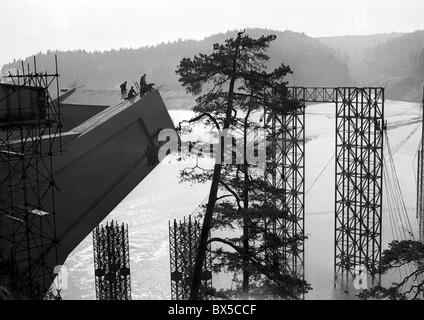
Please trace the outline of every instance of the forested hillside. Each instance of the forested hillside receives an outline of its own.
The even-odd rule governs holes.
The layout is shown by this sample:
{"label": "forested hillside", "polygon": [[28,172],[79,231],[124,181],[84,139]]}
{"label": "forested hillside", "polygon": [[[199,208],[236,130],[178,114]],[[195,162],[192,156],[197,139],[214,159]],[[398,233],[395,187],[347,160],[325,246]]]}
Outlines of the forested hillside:
{"label": "forested hillside", "polygon": [[336,53],[343,61],[349,65],[353,77],[360,82],[366,81],[363,77],[365,67],[364,64],[364,59],[369,53],[373,49],[389,40],[402,36],[402,33],[393,33],[366,35],[350,35],[346,36],[324,37],[318,38],[319,41],[325,44],[336,52]]}
{"label": "forested hillside", "polygon": [[[200,41],[184,40],[135,49],[120,49],[101,52],[87,52],[83,50],[64,52],[50,51],[46,53],[40,53],[36,55],[39,69],[53,70],[54,54],[58,54],[61,82],[62,87],[77,84],[92,88],[119,88],[119,84],[126,80],[131,83],[139,79],[142,73],[147,73],[148,80],[164,86],[169,90],[164,96],[169,106],[177,108],[187,107],[190,101],[179,84],[175,71],[180,60],[184,57],[191,57],[197,53],[210,51],[214,42],[222,42],[227,38],[236,36],[236,31],[223,34],[217,34]],[[277,39],[273,42],[269,51],[270,58],[269,67],[274,67],[281,63],[288,64],[294,72],[288,79],[292,85],[336,86],[341,85],[352,85],[356,83],[350,75],[348,66],[338,58],[332,50],[317,40],[300,33],[287,31],[283,32],[261,29],[248,29],[247,31],[251,36],[258,37],[263,34],[273,33],[277,35]],[[2,70],[4,72],[11,68],[20,68],[21,61],[17,61],[4,66]]]}
{"label": "forested hillside", "polygon": [[424,84],[424,31],[417,31],[412,33],[402,34],[393,33],[384,35],[379,35],[352,37],[352,36],[328,38],[320,38],[321,42],[326,44],[331,48],[336,51],[342,52],[351,69],[351,74],[360,84],[365,86],[376,85],[386,87],[387,97],[398,100],[421,101],[422,97],[422,88]]}

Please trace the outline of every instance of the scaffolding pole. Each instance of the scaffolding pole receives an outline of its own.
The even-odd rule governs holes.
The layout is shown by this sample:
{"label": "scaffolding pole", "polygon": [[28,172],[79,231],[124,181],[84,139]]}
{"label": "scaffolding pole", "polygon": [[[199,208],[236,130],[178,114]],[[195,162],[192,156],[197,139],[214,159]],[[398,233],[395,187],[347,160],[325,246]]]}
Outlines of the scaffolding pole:
{"label": "scaffolding pole", "polygon": [[422,114],[422,128],[421,143],[418,152],[417,178],[417,217],[419,225],[419,240],[424,243],[424,203],[423,205],[424,197],[423,193],[424,191],[424,89],[423,87]]}
{"label": "scaffolding pole", "polygon": [[15,74],[8,73],[8,83],[0,84],[0,261],[4,265],[8,265],[9,286],[17,293],[28,298],[43,299],[47,293],[45,289],[55,278],[54,270],[46,264],[46,252],[52,251],[57,261],[56,214],[54,199],[56,186],[53,174],[52,156],[61,152],[61,128],[59,99],[53,99],[49,90],[55,85],[57,96],[59,92],[59,77],[56,56],[55,60],[55,73],[37,72],[37,64],[34,56],[32,70],[22,62],[22,69]]}
{"label": "scaffolding pole", "polygon": [[97,300],[131,300],[131,287],[130,266],[129,249],[128,226],[124,224],[120,225],[112,220],[111,223],[101,226],[97,226],[93,233],[93,240],[94,262],[95,274],[96,294]]}
{"label": "scaffolding pole", "polygon": [[281,213],[281,218],[265,219],[266,232],[272,234],[283,242],[288,244],[277,247],[278,253],[272,252],[267,253],[279,258],[279,261],[275,261],[284,271],[293,274],[302,279],[304,278],[304,221],[305,179],[305,154],[304,150],[305,140],[305,132],[304,128],[305,118],[305,99],[306,91],[301,88],[289,87],[289,97],[299,103],[293,111],[283,107],[280,113],[266,110],[264,119],[267,136],[267,143],[270,148],[269,156],[267,160],[267,169],[265,173],[265,180],[274,187],[282,190],[280,194],[273,199],[274,204]]}
{"label": "scaffolding pole", "polygon": [[[195,261],[196,254],[201,231],[201,225],[198,220],[190,216],[180,221],[175,220],[169,223],[170,262],[171,280],[171,298],[174,300],[188,300],[190,295],[190,288]],[[203,300],[207,300],[211,298],[212,284],[212,271],[211,249],[209,244],[206,256],[201,277],[201,286],[199,292],[199,299]]]}
{"label": "scaffolding pole", "polygon": [[384,88],[339,88],[336,93],[336,160],[335,173],[336,179],[335,202],[335,276],[354,272],[358,268],[366,267],[368,271],[375,271],[381,258],[382,220],[383,157],[384,105]]}

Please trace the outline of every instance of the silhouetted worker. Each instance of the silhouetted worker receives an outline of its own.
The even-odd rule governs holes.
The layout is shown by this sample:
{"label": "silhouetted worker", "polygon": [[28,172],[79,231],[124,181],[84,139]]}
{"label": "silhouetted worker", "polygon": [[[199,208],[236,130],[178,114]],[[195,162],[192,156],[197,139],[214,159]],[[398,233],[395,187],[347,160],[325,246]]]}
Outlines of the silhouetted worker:
{"label": "silhouetted worker", "polygon": [[143,74],[140,79],[140,88],[141,88],[147,85],[146,80],[146,74]]}
{"label": "silhouetted worker", "polygon": [[141,97],[147,94],[145,93],[150,93],[153,89],[154,83],[151,83],[147,84],[146,79],[146,74],[142,74],[144,75],[140,78],[140,97]]}
{"label": "silhouetted worker", "polygon": [[127,92],[127,88],[126,87],[127,85],[127,81],[124,82],[124,83],[120,85],[121,93],[123,95]]}
{"label": "silhouetted worker", "polygon": [[130,90],[128,93],[127,99],[131,99],[135,97],[136,96],[136,92],[132,86]]}

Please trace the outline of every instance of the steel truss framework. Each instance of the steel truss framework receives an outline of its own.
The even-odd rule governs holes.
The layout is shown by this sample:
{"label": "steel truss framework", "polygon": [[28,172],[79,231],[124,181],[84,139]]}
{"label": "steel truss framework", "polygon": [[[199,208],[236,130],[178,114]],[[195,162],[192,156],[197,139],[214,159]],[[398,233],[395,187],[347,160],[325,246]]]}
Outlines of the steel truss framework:
{"label": "steel truss framework", "polygon": [[[384,88],[337,88],[317,87],[313,88],[297,87],[289,87],[290,97],[304,103],[336,103],[336,161],[335,220],[335,275],[352,270],[361,265],[373,269],[380,260],[381,250],[382,188],[384,105]],[[281,130],[281,136],[273,141],[275,151],[270,160],[276,171],[266,177],[274,185],[285,190],[277,202],[287,210],[289,217],[296,218],[289,221],[276,221],[286,233],[279,236],[299,236],[304,234],[304,121],[304,108],[299,108],[297,112],[277,116],[265,122],[269,137],[275,137],[275,132]],[[298,273],[303,271],[303,241],[294,247],[286,248],[288,270]]]}
{"label": "steel truss framework", "polygon": [[[284,257],[278,264],[287,271],[299,277],[304,277],[304,240],[305,162],[305,103],[335,103],[336,107],[335,224],[335,275],[348,271],[353,271],[358,265],[374,268],[381,258],[381,247],[382,189],[384,106],[384,88],[368,88],[288,87],[290,97],[298,102],[294,110],[289,108],[280,114],[265,110],[264,121],[269,149],[265,179],[272,185],[282,190],[281,195],[273,200],[278,208],[284,213],[284,217],[268,219],[264,222],[268,232],[274,233],[279,239],[291,239],[289,245],[282,247],[277,257]],[[182,222],[170,224],[171,276],[172,299],[188,299],[190,280],[200,228],[197,222],[191,222],[190,218]],[[205,275],[210,271],[210,258],[207,257]],[[208,287],[209,277],[204,277],[204,288]]]}
{"label": "steel truss framework", "polygon": [[[190,287],[195,263],[195,259],[201,231],[201,225],[198,220],[190,216],[178,222],[174,219],[173,223],[169,222],[170,263],[171,277],[171,298],[174,300],[188,300],[190,295]],[[201,286],[199,292],[199,299],[207,300],[211,298],[212,281],[211,248],[209,247],[203,267]]]}
{"label": "steel truss framework", "polygon": [[358,268],[365,267],[369,270],[375,270],[381,258],[381,244],[383,169],[383,141],[384,119],[384,88],[338,88],[336,94],[336,161],[335,222],[335,266],[336,274],[346,271],[352,271]]}
{"label": "steel truss framework", "polygon": [[279,252],[277,256],[280,261],[276,261],[280,268],[301,278],[304,278],[304,200],[305,154],[304,150],[305,136],[304,124],[305,120],[305,92],[296,88],[289,88],[289,95],[300,102],[297,108],[289,112],[278,113],[265,111],[265,127],[267,135],[267,144],[272,147],[268,154],[265,178],[272,186],[282,190],[280,196],[274,199],[275,205],[285,216],[280,218],[273,218],[269,221],[265,221],[267,231],[288,244],[278,248]]}
{"label": "steel truss framework", "polygon": [[417,179],[417,217],[419,224],[419,240],[424,243],[424,206],[423,202],[424,198],[423,196],[424,188],[423,189],[424,181],[424,163],[423,159],[424,153],[423,145],[422,144],[420,148],[418,151],[418,165],[417,172],[418,170]]}
{"label": "steel truss framework", "polygon": [[[0,97],[2,108],[8,104],[9,111],[2,110],[2,117],[0,122],[0,259],[3,265],[8,265],[9,285],[13,290],[29,298],[44,298],[46,293],[41,290],[54,281],[54,270],[50,270],[47,266],[44,259],[44,252],[49,248],[53,248],[57,259],[55,219],[56,213],[54,204],[55,186],[52,164],[52,157],[61,150],[60,143],[61,126],[60,119],[60,101],[53,100],[49,93],[50,86],[59,95],[58,71],[56,57],[56,72],[52,74],[38,73],[35,57],[31,72],[29,64],[25,67],[22,62],[22,70],[14,74],[9,74],[9,93]],[[31,101],[32,114],[28,114],[28,104],[24,105],[23,101],[28,91],[38,92],[36,101]]]}
{"label": "steel truss framework", "polygon": [[94,264],[95,270],[96,295],[97,300],[131,300],[131,289],[130,266],[129,249],[128,226],[124,224],[120,225],[113,221],[102,226],[98,226],[93,232]]}
{"label": "steel truss framework", "polygon": [[421,143],[420,147],[418,151],[418,156],[417,179],[417,217],[419,224],[419,241],[424,242],[424,196],[423,191],[424,193],[424,88],[423,90],[422,116],[422,130]]}

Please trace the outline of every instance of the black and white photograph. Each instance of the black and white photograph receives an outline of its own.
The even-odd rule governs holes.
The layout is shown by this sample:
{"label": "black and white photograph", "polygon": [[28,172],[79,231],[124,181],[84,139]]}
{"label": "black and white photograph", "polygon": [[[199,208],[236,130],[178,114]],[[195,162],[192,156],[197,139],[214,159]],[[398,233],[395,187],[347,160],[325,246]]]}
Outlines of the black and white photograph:
{"label": "black and white photograph", "polygon": [[155,310],[169,319],[230,318],[255,319],[270,306],[301,305],[309,300],[346,300],[367,303],[384,300],[424,300],[424,1],[415,0],[0,0],[0,301],[0,306],[8,301],[93,301],[130,300],[146,307],[158,300]]}

